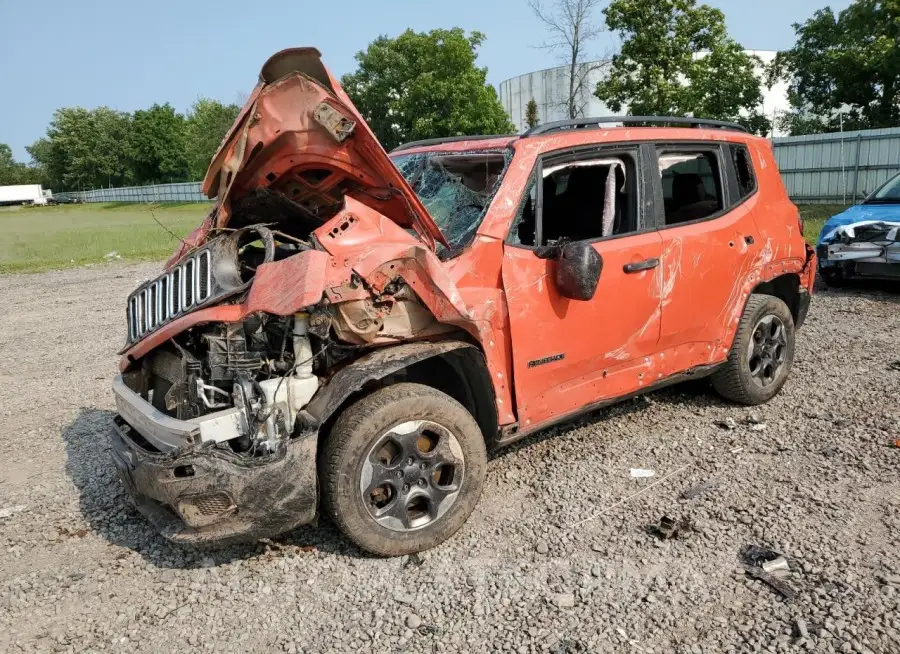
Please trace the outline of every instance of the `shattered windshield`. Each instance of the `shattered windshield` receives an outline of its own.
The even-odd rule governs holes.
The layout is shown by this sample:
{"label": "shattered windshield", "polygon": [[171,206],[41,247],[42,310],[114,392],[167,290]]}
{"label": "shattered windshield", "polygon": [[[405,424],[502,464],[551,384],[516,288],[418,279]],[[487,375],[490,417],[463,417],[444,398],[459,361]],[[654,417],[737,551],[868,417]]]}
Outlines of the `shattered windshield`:
{"label": "shattered windshield", "polygon": [[865,202],[867,204],[900,204],[900,175],[898,175],[886,183],[872,194]]}
{"label": "shattered windshield", "polygon": [[507,155],[502,151],[482,151],[478,152],[431,152],[394,156],[392,160],[420,199],[450,245],[449,251],[443,249],[439,253],[443,258],[456,255],[471,242],[501,181],[507,162]]}

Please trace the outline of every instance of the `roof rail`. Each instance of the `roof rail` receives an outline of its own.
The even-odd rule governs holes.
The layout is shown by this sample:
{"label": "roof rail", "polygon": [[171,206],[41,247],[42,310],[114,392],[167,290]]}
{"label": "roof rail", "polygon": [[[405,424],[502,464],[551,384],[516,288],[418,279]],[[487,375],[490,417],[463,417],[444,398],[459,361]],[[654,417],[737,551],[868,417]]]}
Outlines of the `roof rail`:
{"label": "roof rail", "polygon": [[447,137],[428,139],[405,143],[391,150],[391,153],[399,152],[404,150],[421,147],[445,144],[448,143],[484,140],[508,138],[510,139],[517,138],[518,134],[510,135],[483,135],[461,136]]}
{"label": "roof rail", "polygon": [[717,128],[745,132],[749,132],[745,127],[737,123],[708,119],[688,117],[654,116],[603,116],[551,122],[533,127],[522,134],[522,138],[546,134],[569,129],[598,129],[602,125],[610,123],[659,125],[673,125],[697,128]]}

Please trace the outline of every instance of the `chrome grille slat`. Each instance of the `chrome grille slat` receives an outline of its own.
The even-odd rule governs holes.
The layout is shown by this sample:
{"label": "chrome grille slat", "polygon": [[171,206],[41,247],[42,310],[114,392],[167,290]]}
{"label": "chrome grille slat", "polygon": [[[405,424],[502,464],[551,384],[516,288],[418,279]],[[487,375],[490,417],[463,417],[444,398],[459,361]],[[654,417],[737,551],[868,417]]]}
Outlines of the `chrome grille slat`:
{"label": "chrome grille slat", "polygon": [[128,342],[135,342],[150,332],[191,309],[200,306],[212,296],[213,286],[211,254],[209,250],[204,250],[183,262],[156,280],[148,284],[129,298],[126,309],[128,329]]}
{"label": "chrome grille slat", "polygon": [[190,259],[183,264],[182,296],[182,304],[184,310],[190,309],[194,304],[195,264],[195,259]]}
{"label": "chrome grille slat", "polygon": [[177,315],[181,312],[181,299],[180,286],[181,272],[179,268],[174,268],[166,277],[168,281],[170,289],[170,315],[173,317]]}

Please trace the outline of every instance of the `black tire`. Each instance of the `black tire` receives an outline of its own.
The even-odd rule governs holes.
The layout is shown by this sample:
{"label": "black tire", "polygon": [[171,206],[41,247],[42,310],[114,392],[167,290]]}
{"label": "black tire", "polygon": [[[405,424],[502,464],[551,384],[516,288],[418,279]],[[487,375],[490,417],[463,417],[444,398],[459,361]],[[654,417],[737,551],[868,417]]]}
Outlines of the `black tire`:
{"label": "black tire", "polygon": [[[353,404],[339,416],[325,442],[319,464],[324,507],[340,530],[360,548],[380,556],[399,556],[432,548],[455,534],[471,514],[481,494],[487,461],[485,444],[481,430],[471,414],[458,401],[435,389],[420,384],[402,383],[380,389]],[[369,511],[378,511],[370,494],[365,500],[361,487],[364,467],[379,454],[372,449],[394,428],[416,421],[430,421],[446,430],[438,439],[442,444],[448,439],[447,432],[455,438],[453,453],[462,453],[458,491],[448,509],[422,526],[387,528]],[[406,471],[397,483],[408,489],[406,474],[415,475],[415,470],[431,454],[421,454],[421,463],[409,468],[404,454],[396,468],[387,466],[383,469]],[[420,480],[409,479],[415,493],[417,484],[423,484],[422,492],[430,492],[438,483],[434,472],[425,471]],[[395,485],[390,490],[391,502],[407,502],[411,496]],[[409,505],[402,509],[408,520]],[[438,454],[438,446],[434,445],[434,454]]]}
{"label": "black tire", "polygon": [[820,268],[819,270],[820,276],[828,287],[835,288],[842,288],[845,284],[845,280],[842,269],[830,267],[832,268]]}
{"label": "black tire", "polygon": [[[792,315],[786,304],[777,297],[755,293],[749,297],[740,321],[727,361],[712,376],[712,384],[717,393],[727,400],[746,405],[758,405],[768,402],[782,389],[790,373],[795,349],[795,329]],[[760,359],[751,354],[751,344],[758,329],[762,328],[764,333],[766,324],[775,324],[776,319],[784,328],[783,358],[777,369],[760,365]],[[772,375],[763,374],[762,370],[772,370]]]}

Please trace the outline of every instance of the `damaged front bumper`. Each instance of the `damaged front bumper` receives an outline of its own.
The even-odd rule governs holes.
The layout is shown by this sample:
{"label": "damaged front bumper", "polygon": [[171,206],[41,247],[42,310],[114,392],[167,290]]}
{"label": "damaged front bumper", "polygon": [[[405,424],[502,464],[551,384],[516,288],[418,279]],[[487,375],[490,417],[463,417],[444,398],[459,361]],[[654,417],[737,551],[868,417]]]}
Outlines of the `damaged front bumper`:
{"label": "damaged front bumper", "polygon": [[818,243],[817,252],[821,270],[826,273],[840,272],[843,278],[900,279],[900,223],[867,221],[850,225],[841,226],[833,230]]}
{"label": "damaged front bumper", "polygon": [[118,380],[114,389],[119,410],[110,433],[111,454],[124,485],[138,508],[165,538],[176,542],[193,543],[252,540],[277,535],[314,519],[317,508],[316,452],[317,431],[308,431],[291,440],[271,454],[252,458],[239,456],[215,446],[215,440],[203,441],[198,436],[206,429],[232,429],[229,416],[211,414],[206,420],[182,421],[167,417]]}

